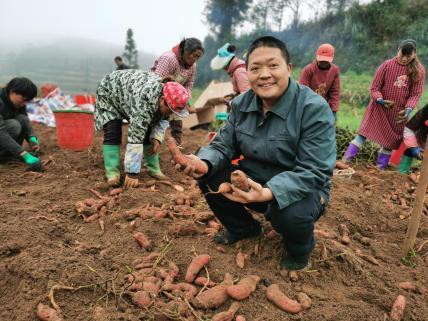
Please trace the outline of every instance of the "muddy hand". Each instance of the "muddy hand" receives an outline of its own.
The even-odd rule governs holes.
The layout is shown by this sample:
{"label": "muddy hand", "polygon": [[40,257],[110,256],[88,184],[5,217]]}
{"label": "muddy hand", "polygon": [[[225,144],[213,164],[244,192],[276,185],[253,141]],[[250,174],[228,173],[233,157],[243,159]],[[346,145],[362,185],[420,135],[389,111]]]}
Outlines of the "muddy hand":
{"label": "muddy hand", "polygon": [[388,108],[389,109],[394,107],[395,106],[395,102],[390,100],[384,100],[384,104],[385,108]]}
{"label": "muddy hand", "polygon": [[244,204],[248,203],[252,203],[267,202],[272,200],[273,196],[272,191],[268,188],[264,187],[260,184],[248,178],[248,183],[250,187],[250,191],[246,192],[232,185],[231,186],[233,193],[223,193],[222,195],[230,200]]}
{"label": "muddy hand", "polygon": [[189,176],[197,179],[204,175],[208,172],[208,167],[207,163],[203,161],[195,155],[191,154],[189,155],[183,155],[184,157],[188,159],[188,161],[186,165],[176,163],[174,159],[171,160],[171,162],[174,166],[174,167],[177,171],[181,171],[185,174]]}

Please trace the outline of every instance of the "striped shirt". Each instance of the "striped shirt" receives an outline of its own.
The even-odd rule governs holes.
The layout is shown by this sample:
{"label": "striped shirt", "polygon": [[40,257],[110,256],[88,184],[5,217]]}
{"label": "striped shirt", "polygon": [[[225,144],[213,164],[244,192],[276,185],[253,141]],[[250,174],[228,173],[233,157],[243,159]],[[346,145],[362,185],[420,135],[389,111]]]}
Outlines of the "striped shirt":
{"label": "striped shirt", "polygon": [[[419,68],[420,72],[420,78],[414,83],[409,81],[407,74],[408,66],[398,64],[397,56],[384,62],[377,70],[371,84],[370,92],[372,98],[366,110],[361,124],[359,130],[359,134],[377,143],[383,147],[389,149],[397,149],[402,141],[405,122],[397,123],[398,113],[407,107],[414,108],[419,100],[424,88],[425,78],[425,69],[421,64]],[[388,109],[375,102],[379,98],[393,101],[396,105],[392,108]]]}
{"label": "striped shirt", "polygon": [[155,61],[151,71],[161,77],[169,76],[173,76],[176,81],[185,87],[191,98],[196,71],[196,63],[187,69],[180,64],[177,57],[173,51],[169,51],[164,53]]}

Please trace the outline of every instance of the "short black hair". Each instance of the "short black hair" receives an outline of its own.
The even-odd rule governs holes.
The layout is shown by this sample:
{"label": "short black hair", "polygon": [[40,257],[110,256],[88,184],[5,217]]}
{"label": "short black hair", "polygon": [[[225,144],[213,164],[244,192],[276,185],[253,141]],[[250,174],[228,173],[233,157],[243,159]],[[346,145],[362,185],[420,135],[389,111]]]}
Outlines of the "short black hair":
{"label": "short black hair", "polygon": [[248,52],[246,56],[246,65],[248,69],[248,67],[249,57],[254,50],[260,47],[267,47],[276,48],[280,49],[281,53],[287,64],[290,63],[290,56],[287,48],[285,43],[282,41],[272,36],[263,36],[259,38],[258,38],[252,42],[248,49]]}
{"label": "short black hair", "polygon": [[30,79],[23,77],[16,77],[9,81],[7,85],[6,86],[6,93],[8,94],[13,93],[18,94],[23,96],[25,100],[32,100],[37,94],[37,87]]}
{"label": "short black hair", "polygon": [[116,61],[122,61],[123,60],[122,57],[118,56],[117,56],[113,59]]}

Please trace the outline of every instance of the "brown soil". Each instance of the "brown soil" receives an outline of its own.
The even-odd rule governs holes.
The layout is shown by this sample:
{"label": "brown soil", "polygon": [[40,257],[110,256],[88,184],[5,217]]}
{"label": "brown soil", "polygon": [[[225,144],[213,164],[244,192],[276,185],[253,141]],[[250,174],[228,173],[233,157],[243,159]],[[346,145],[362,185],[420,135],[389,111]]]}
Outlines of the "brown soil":
{"label": "brown soil", "polygon": [[[115,277],[115,289],[110,288],[108,298],[100,287],[80,289],[76,291],[56,290],[55,297],[64,320],[150,320],[154,315],[154,307],[144,310],[133,305],[124,288],[127,284],[123,279],[135,259],[147,254],[139,248],[132,236],[137,231],[144,232],[152,241],[154,251],[162,251],[171,240],[172,249],[166,253],[165,259],[173,261],[181,268],[178,280],[183,281],[186,269],[194,253],[211,255],[208,271],[211,279],[219,283],[227,271],[236,279],[248,274],[256,274],[264,278],[254,294],[240,303],[239,314],[245,315],[248,320],[387,320],[393,302],[399,293],[408,298],[403,320],[427,321],[428,243],[407,264],[415,267],[404,266],[400,260],[400,249],[407,227],[410,208],[402,205],[399,198],[404,198],[408,205],[414,194],[414,185],[408,179],[395,173],[366,169],[359,169],[351,180],[334,179],[330,205],[326,214],[317,222],[317,228],[329,233],[333,238],[317,237],[317,246],[313,252],[311,269],[298,275],[298,281],[292,281],[278,267],[283,251],[280,237],[243,240],[238,246],[225,247],[225,254],[216,250],[210,236],[204,233],[205,224],[198,221],[196,235],[174,235],[170,229],[185,221],[191,222],[196,214],[209,210],[204,200],[199,194],[193,207],[174,207],[173,196],[178,191],[167,185],[157,183],[155,192],[145,187],[124,191],[112,209],[108,211],[105,220],[105,233],[101,232],[98,222],[84,223],[82,216],[77,214],[74,206],[77,201],[96,197],[87,189],[95,188],[106,196],[108,191],[103,184],[102,137],[97,133],[94,147],[88,151],[76,152],[61,150],[56,146],[55,129],[36,125],[43,149],[42,160],[49,161],[43,174],[25,171],[25,165],[17,162],[0,164],[0,320],[36,320],[36,306],[40,302],[51,306],[47,295],[52,287],[57,284],[75,287],[99,283]],[[279,283],[282,290],[294,299],[300,290],[312,298],[312,307],[296,315],[285,313],[266,300],[265,284]],[[137,219],[134,224],[124,215],[127,210],[142,207],[148,204],[166,209],[170,215],[162,219]],[[197,189],[192,189],[182,174],[175,172],[168,162],[167,152],[164,147],[161,154],[164,172],[176,183],[195,195]],[[204,140],[206,131],[185,132],[185,148],[187,152],[195,151]],[[428,237],[428,218],[424,212],[416,245],[417,249]],[[345,224],[350,231],[350,245],[340,245],[339,224]],[[243,269],[236,266],[235,259],[238,251],[250,254]],[[419,293],[399,289],[398,282],[411,281],[419,288]],[[206,319],[230,306],[230,300],[216,311],[198,311],[201,317]],[[363,245],[357,233],[368,238],[369,245]],[[144,172],[139,179],[143,183],[151,178]],[[256,243],[260,246],[260,255],[254,255],[253,250]],[[272,228],[264,220],[265,234]],[[121,292],[124,300],[116,304]]]}

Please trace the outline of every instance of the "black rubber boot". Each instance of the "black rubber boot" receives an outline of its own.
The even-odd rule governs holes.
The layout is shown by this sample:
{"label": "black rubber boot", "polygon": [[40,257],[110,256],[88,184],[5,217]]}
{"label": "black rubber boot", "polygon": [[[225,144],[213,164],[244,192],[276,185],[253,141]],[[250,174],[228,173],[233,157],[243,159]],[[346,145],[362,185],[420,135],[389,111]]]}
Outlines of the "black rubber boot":
{"label": "black rubber boot", "polygon": [[253,237],[260,235],[262,231],[260,225],[254,225],[253,227],[242,233],[237,234],[233,234],[227,230],[225,228],[214,236],[214,242],[218,244],[229,245],[233,244],[242,239]]}

